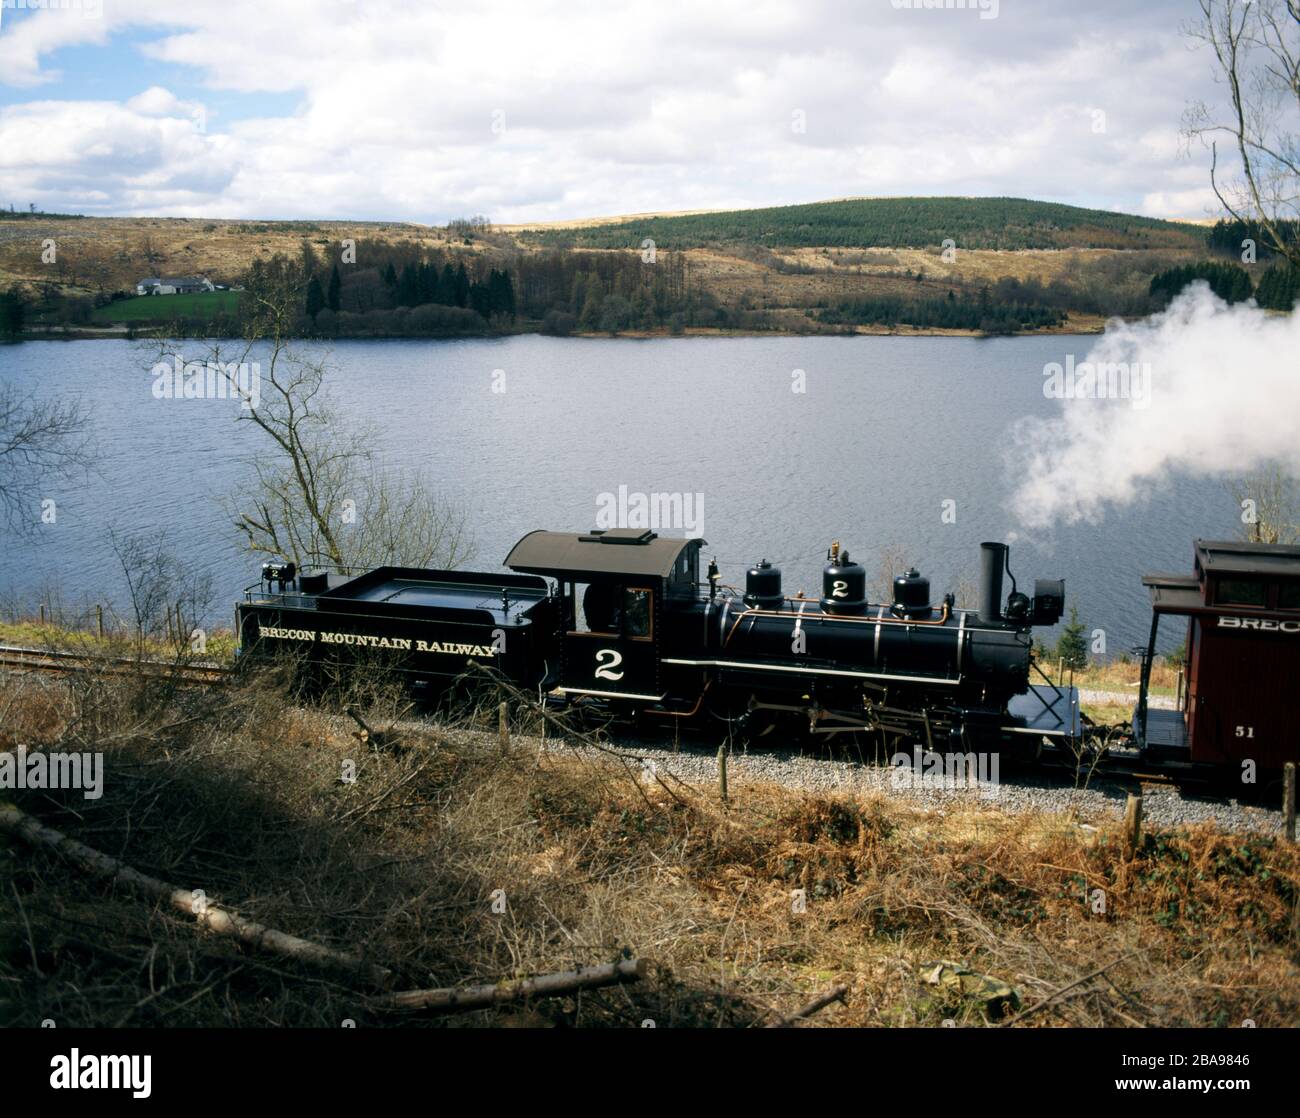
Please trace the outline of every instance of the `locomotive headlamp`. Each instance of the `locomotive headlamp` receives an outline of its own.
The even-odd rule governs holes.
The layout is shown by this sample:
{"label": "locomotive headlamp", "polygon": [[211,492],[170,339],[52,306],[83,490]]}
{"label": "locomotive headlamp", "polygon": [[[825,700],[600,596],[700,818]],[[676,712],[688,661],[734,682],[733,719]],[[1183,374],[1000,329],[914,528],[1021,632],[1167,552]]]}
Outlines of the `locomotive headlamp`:
{"label": "locomotive headlamp", "polygon": [[1064,589],[1064,580],[1035,580],[1035,592],[1032,600],[1031,625],[1046,626],[1055,625],[1063,614],[1065,594]]}

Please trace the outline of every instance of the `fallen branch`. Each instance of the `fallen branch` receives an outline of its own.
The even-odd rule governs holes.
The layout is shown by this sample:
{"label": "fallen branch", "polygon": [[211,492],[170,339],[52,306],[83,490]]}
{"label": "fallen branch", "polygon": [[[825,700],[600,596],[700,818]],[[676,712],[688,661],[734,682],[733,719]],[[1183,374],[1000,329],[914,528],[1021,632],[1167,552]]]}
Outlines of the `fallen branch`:
{"label": "fallen branch", "polygon": [[371,1002],[378,1009],[429,1009],[442,1012],[464,1012],[534,998],[546,998],[566,995],[581,990],[635,982],[645,976],[649,964],[643,959],[625,959],[616,963],[580,968],[576,970],[489,985],[406,991],[387,995]]}
{"label": "fallen branch", "polygon": [[832,1003],[837,1001],[844,1003],[848,990],[847,985],[841,984],[831,988],[819,995],[792,1015],[780,1019],[766,1026],[768,1028],[783,1028],[790,1027],[798,1021],[811,1016]]}
{"label": "fallen branch", "polygon": [[183,889],[141,873],[117,859],[89,847],[55,829],[46,826],[15,807],[0,807],[0,830],[13,834],[30,845],[49,849],[90,874],[119,882],[145,896],[165,901],[183,914],[195,917],[198,924],[219,935],[229,936],[253,947],[311,964],[347,971],[381,987],[391,986],[393,976],[390,971],[354,956],[260,925],[208,900],[201,891]]}
{"label": "fallen branch", "polygon": [[1004,1028],[1012,1027],[1056,1001],[1059,997],[1091,980],[1103,975],[1113,966],[1142,954],[1140,949],[1117,958],[1076,980],[1055,990],[1033,1006],[1014,1016],[1008,1021],[1002,1023],[997,1027]]}

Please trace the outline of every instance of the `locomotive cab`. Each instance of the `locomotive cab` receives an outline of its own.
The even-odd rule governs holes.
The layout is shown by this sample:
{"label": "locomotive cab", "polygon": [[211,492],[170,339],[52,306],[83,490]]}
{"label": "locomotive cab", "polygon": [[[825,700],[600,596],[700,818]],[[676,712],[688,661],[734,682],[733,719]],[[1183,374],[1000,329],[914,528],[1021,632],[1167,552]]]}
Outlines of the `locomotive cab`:
{"label": "locomotive cab", "polygon": [[504,563],[513,571],[540,574],[557,580],[563,605],[560,634],[559,693],[564,696],[658,704],[668,697],[661,669],[662,630],[668,601],[694,597],[698,573],[698,555],[704,540],[661,539],[653,531],[634,529],[613,529],[580,534],[535,531],[521,538]]}

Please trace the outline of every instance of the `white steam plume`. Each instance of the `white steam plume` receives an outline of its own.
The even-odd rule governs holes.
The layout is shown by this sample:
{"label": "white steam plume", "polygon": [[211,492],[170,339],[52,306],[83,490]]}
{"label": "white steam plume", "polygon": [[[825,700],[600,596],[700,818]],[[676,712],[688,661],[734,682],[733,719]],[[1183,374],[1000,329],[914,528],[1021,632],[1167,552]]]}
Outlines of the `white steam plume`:
{"label": "white steam plume", "polygon": [[[1130,398],[1106,398],[1088,378],[1085,364],[1064,363],[1063,376],[1044,370],[1044,393],[1063,396],[1061,416],[1045,421],[1025,420],[1017,428],[1010,459],[1021,482],[1012,499],[1012,511],[1023,527],[1042,530],[1060,522],[1096,521],[1109,505],[1123,505],[1143,497],[1174,470],[1199,475],[1245,473],[1271,462],[1300,477],[1300,310],[1288,315],[1271,315],[1250,304],[1227,305],[1198,282],[1179,295],[1165,311],[1140,322],[1112,326],[1092,347],[1085,361],[1095,371],[1119,366],[1134,386]],[[1142,399],[1144,372],[1150,397]],[[1117,380],[1112,372],[1109,389],[1113,395]]]}

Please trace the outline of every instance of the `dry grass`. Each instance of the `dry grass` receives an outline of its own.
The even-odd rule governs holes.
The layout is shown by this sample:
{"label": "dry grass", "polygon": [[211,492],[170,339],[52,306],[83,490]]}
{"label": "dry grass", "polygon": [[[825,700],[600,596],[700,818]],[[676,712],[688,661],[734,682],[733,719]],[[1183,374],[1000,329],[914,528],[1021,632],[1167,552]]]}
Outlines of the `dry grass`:
{"label": "dry grass", "polygon": [[[1074,685],[1079,688],[1130,693],[1136,699],[1141,673],[1140,665],[1134,660],[1113,660],[1105,663],[1093,663],[1083,670],[1074,672]],[[1175,695],[1178,668],[1161,656],[1152,665],[1150,681],[1150,694]],[[1054,663],[1044,661],[1043,668],[1055,673],[1056,667]]]}
{"label": "dry grass", "polygon": [[[389,241],[443,249],[450,243],[444,229],[403,222],[275,222],[164,218],[66,218],[7,220],[0,214],[0,285],[55,283],[68,291],[89,294],[134,288],[135,282],[148,275],[206,275],[215,282],[236,283],[256,259],[268,260],[278,253],[296,259],[305,239],[322,255],[338,251],[341,239]],[[55,240],[57,251],[54,263],[42,263],[42,242],[49,237]],[[452,238],[459,250],[474,251],[457,238]]]}
{"label": "dry grass", "polygon": [[[1282,1025],[1300,1014],[1300,852],[1266,838],[1222,835],[1210,829],[1151,835],[1135,860],[1121,858],[1114,834],[1090,832],[1063,815],[1003,815],[995,811],[928,812],[886,799],[806,796],[771,786],[741,786],[724,808],[712,790],[653,780],[615,758],[546,750],[521,735],[504,757],[493,735],[468,726],[405,732],[399,751],[366,752],[335,713],[292,706],[270,681],[229,692],[163,691],[155,681],[0,679],[1,742],[106,752],[106,795],[91,802],[74,793],[16,793],[22,809],[145,872],[207,893],[256,920],[396,967],[405,986],[436,986],[557,970],[634,953],[658,964],[646,983],[449,1020],[458,1024],[757,1026],[835,981],[849,984],[848,1006],[830,1006],[815,1019],[821,1025],[988,1024],[978,1000],[943,995],[920,979],[922,964],[946,958],[1011,984],[1019,992],[1024,1025]],[[346,984],[197,932],[180,917],[77,874],[55,858],[0,839],[0,1020],[81,1025],[251,1026],[425,1023],[440,1019],[378,1012]],[[399,712],[377,699],[367,712],[381,726]],[[350,760],[356,781],[340,780]]]}

